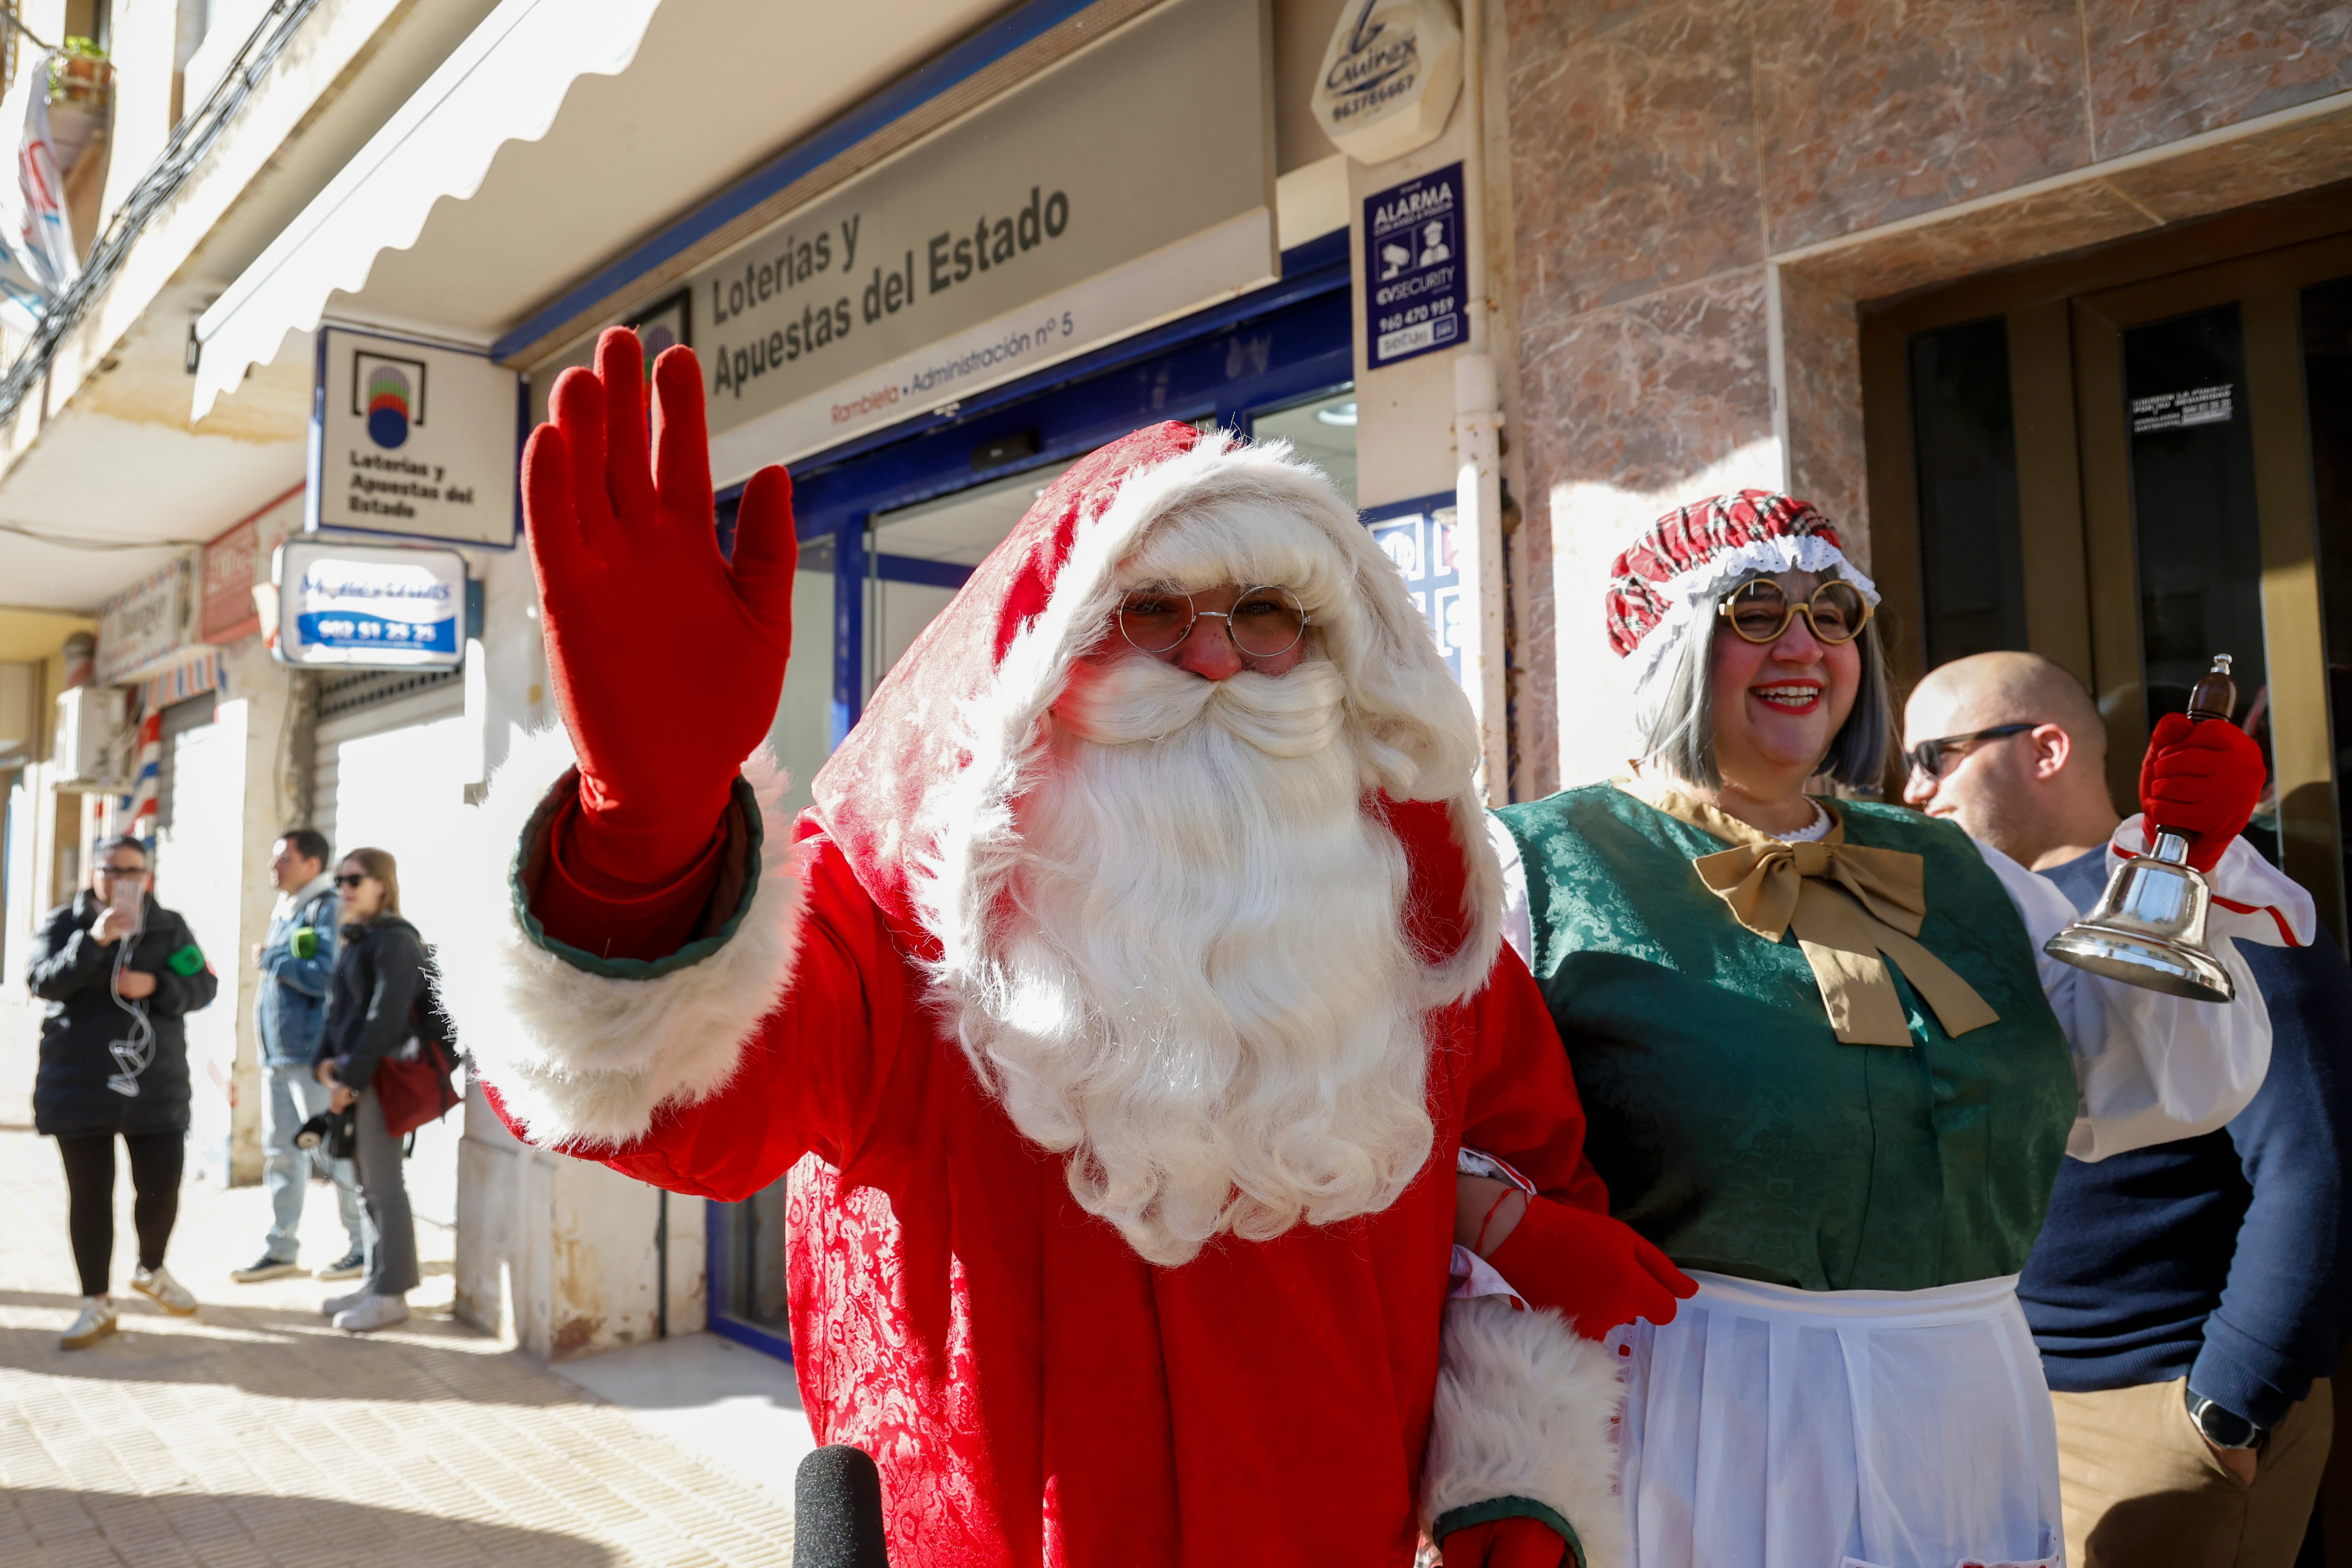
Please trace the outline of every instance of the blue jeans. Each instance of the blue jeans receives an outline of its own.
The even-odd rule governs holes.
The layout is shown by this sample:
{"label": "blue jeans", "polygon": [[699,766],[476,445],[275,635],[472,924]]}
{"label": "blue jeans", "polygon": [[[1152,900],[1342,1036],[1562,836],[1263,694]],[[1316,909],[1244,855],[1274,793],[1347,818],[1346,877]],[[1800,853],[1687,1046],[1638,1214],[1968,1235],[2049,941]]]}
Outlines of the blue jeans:
{"label": "blue jeans", "polygon": [[325,1159],[323,1150],[305,1151],[296,1147],[295,1136],[306,1120],[328,1109],[329,1090],[316,1079],[309,1064],[270,1063],[265,1066],[263,1117],[264,1183],[271,1200],[274,1222],[266,1246],[271,1258],[288,1262],[296,1260],[307,1181],[314,1172],[334,1182],[340,1215],[353,1251],[364,1251],[366,1235],[352,1161]]}

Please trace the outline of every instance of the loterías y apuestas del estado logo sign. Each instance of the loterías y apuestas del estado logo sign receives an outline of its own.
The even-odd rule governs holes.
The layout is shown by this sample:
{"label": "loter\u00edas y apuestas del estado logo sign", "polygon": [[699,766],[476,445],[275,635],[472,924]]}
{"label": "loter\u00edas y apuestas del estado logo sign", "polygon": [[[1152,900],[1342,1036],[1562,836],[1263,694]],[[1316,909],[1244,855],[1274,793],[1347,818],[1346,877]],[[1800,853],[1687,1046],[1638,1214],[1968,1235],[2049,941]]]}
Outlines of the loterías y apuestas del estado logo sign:
{"label": "loter\u00edas y apuestas del estado logo sign", "polygon": [[1459,91],[1462,77],[1462,37],[1449,0],[1349,0],[1335,28],[1312,99],[1313,111],[1333,142],[1356,162],[1370,164],[1393,160],[1429,143],[1443,132]]}
{"label": "loter\u00edas y apuestas del estado logo sign", "polygon": [[367,435],[376,447],[388,450],[400,448],[407,441],[412,426],[421,427],[425,422],[425,366],[421,361],[355,350],[352,379],[352,413],[362,419]]}

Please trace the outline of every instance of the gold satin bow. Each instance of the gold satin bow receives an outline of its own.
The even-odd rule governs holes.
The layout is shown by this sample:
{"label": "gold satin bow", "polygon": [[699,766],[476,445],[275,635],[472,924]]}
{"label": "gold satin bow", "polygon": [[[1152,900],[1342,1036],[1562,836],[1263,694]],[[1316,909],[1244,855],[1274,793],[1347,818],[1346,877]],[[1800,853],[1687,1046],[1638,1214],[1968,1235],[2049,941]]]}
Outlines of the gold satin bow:
{"label": "gold satin bow", "polygon": [[1842,820],[1820,841],[1791,843],[1775,839],[1715,808],[1640,780],[1619,780],[1619,787],[1681,821],[1734,843],[1735,847],[1695,858],[1693,868],[1745,928],[1775,943],[1792,927],[1816,979],[1831,1024],[1843,1043],[1909,1047],[1913,1042],[1903,1006],[1885,961],[1892,958],[1953,1037],[1998,1020],[1998,1016],[1967,982],[1916,940],[1926,913],[1923,858],[1916,854],[1844,843]]}

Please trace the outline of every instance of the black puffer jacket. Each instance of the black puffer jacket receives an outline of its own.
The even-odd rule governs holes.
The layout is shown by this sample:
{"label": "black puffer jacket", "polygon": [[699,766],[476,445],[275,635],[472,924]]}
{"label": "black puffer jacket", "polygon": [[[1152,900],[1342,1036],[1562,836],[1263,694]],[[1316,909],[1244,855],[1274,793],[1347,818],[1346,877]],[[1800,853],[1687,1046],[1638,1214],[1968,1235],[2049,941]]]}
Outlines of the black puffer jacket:
{"label": "black puffer jacket", "polygon": [[320,1051],[320,1059],[333,1061],[336,1079],[355,1089],[367,1088],[382,1058],[397,1053],[416,1033],[412,1013],[426,984],[426,956],[418,931],[398,914],[385,913],[366,923],[343,925]]}
{"label": "black puffer jacket", "polygon": [[[86,891],[45,917],[27,972],[28,988],[49,1004],[43,1023],[34,1100],[36,1128],[40,1134],[185,1132],[190,1123],[190,1085],[183,1016],[213,1003],[219,984],[183,918],[147,897],[142,935],[101,946],[89,931],[106,905]],[[107,1086],[120,1068],[109,1043],[135,1037],[134,1009],[153,1026],[152,1061],[137,1078],[138,1094],[126,1097]],[[157,977],[154,994],[135,1003],[113,995],[112,972],[122,941],[131,942],[126,967]]]}

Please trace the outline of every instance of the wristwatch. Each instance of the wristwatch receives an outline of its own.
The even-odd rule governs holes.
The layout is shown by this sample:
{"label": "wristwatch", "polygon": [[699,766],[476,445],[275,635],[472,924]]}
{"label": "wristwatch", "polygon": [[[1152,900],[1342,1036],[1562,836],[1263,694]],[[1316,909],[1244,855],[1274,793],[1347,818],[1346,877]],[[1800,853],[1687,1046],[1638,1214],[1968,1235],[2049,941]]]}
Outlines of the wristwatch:
{"label": "wristwatch", "polygon": [[2184,1395],[2189,1417],[2203,1437],[2216,1448],[2237,1450],[2258,1447],[2269,1434],[2265,1428],[2184,1386]]}

